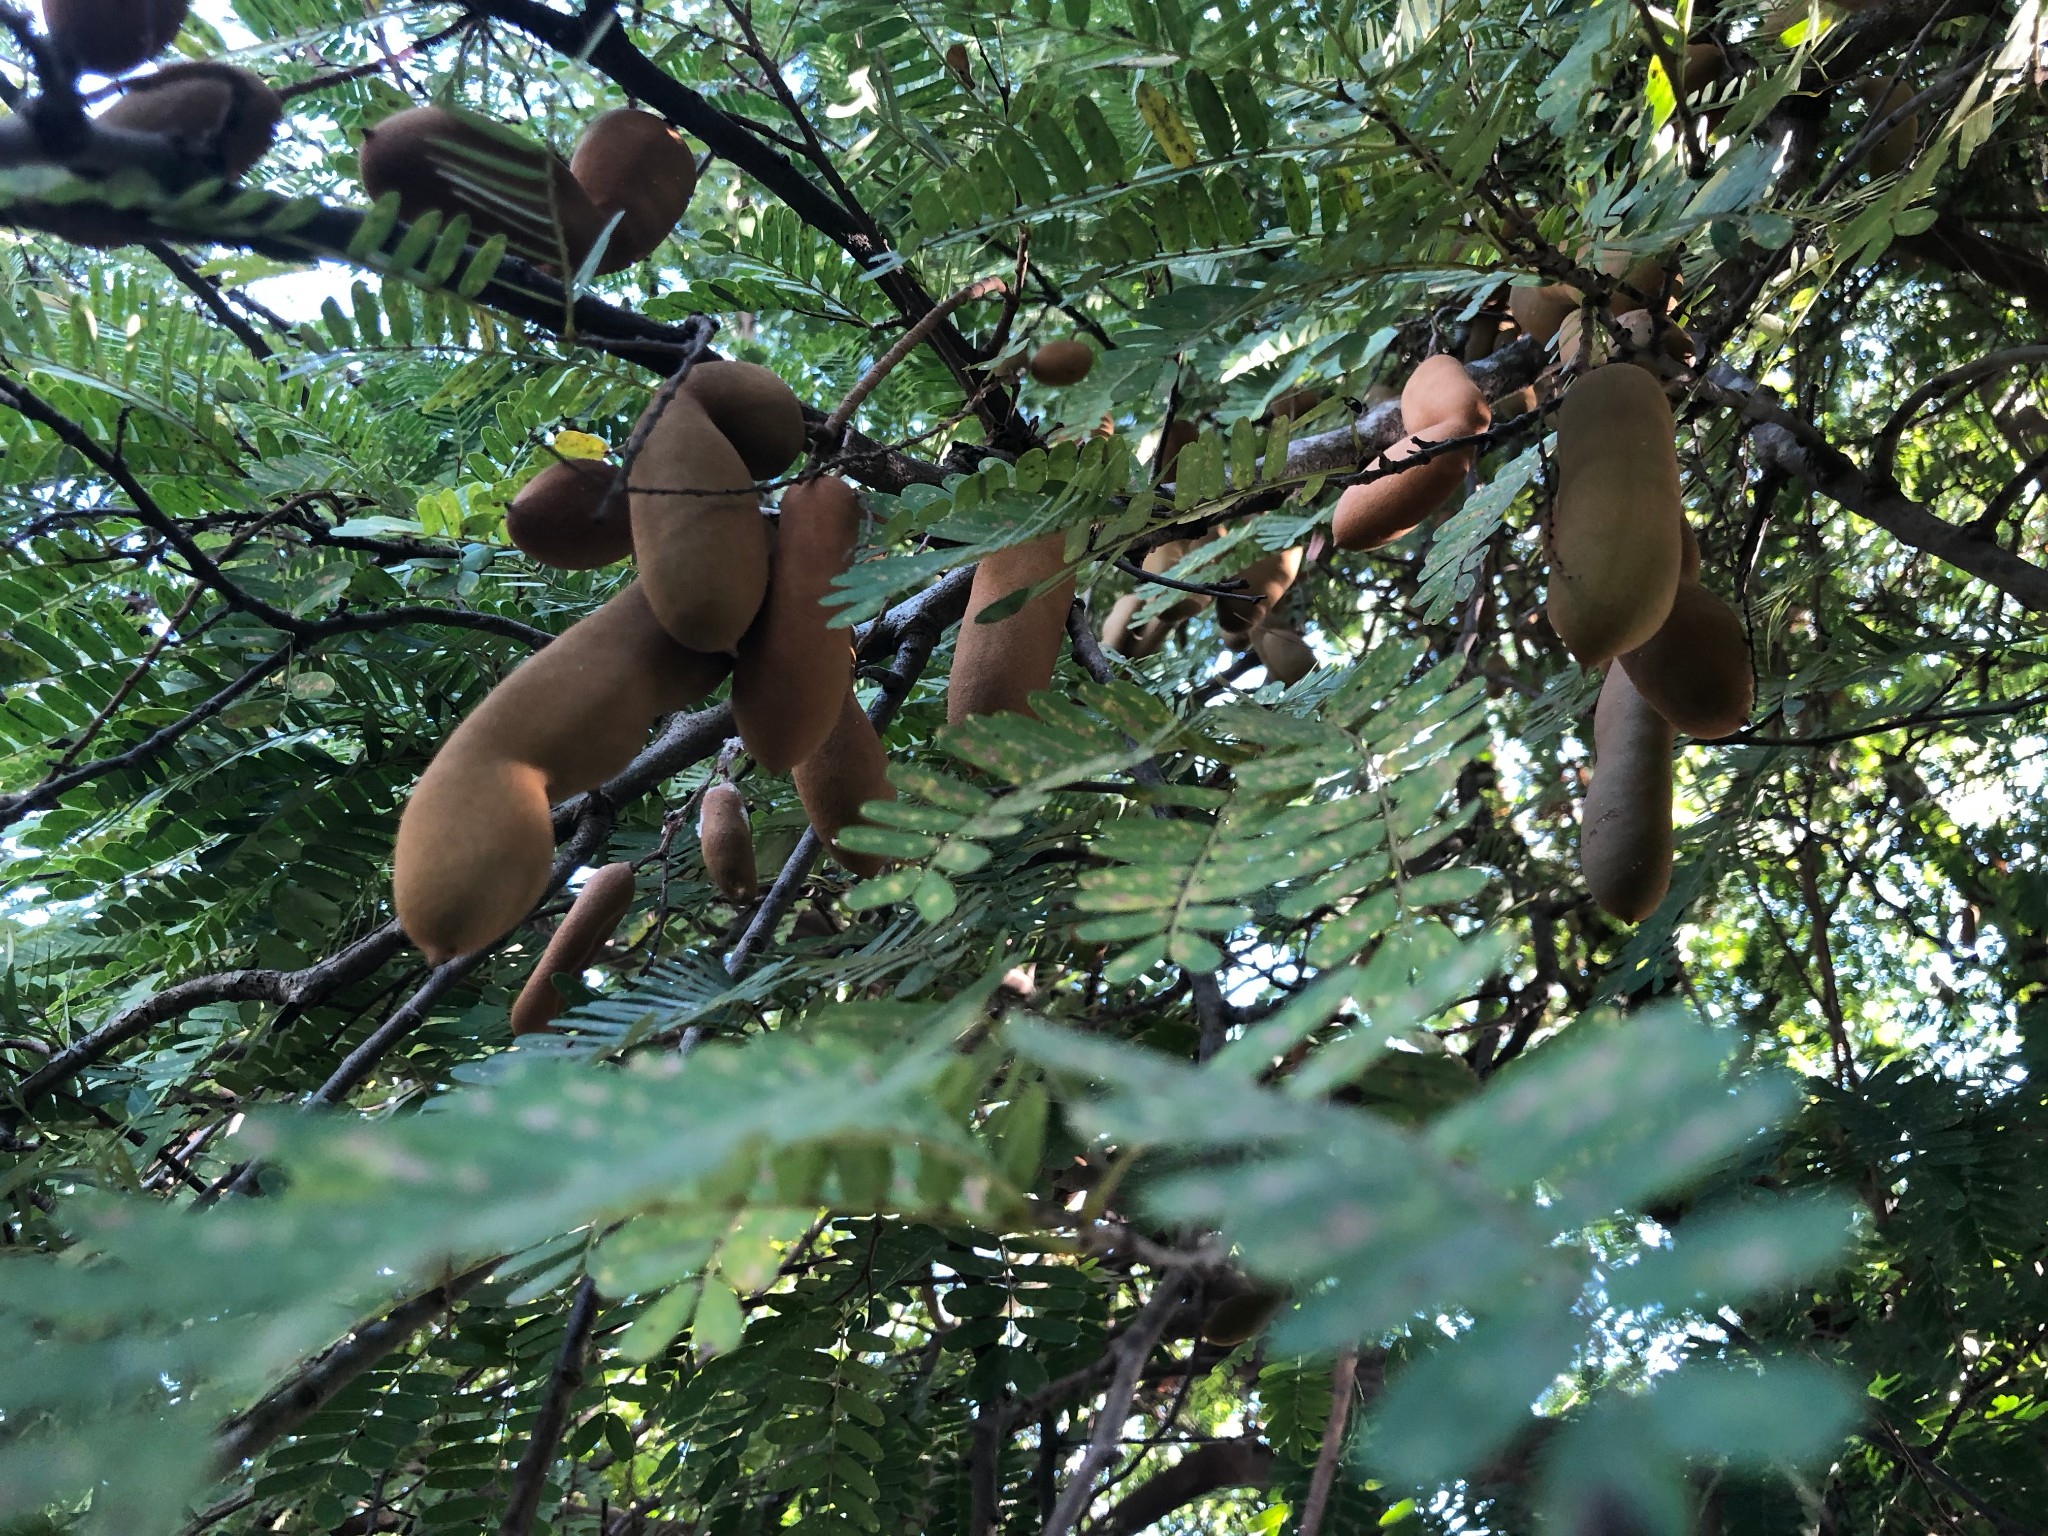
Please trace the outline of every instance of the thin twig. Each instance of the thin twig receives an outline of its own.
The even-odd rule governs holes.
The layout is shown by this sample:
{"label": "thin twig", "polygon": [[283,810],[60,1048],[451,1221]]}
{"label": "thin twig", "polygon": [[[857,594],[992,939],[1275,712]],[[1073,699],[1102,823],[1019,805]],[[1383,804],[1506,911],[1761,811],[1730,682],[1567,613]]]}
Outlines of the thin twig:
{"label": "thin twig", "polygon": [[839,438],[861,404],[883,379],[957,309],[970,301],[1009,287],[1002,277],[987,277],[971,283],[939,302],[910,326],[891,348],[867,370],[830,413],[818,435],[813,462],[838,445]]}

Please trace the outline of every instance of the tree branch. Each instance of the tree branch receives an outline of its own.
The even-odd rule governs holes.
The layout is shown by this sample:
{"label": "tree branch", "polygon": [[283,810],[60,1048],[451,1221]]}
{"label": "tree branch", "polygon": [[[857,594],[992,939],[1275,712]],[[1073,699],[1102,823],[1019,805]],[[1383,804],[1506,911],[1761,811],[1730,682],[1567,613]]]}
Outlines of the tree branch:
{"label": "tree branch", "polygon": [[1266,1487],[1273,1481],[1275,1457],[1271,1448],[1253,1437],[1213,1441],[1195,1448],[1173,1465],[1135,1488],[1108,1511],[1099,1528],[1101,1536],[1136,1536],[1170,1514],[1199,1499],[1227,1489]]}
{"label": "tree branch", "polygon": [[512,1477],[506,1511],[498,1527],[498,1536],[531,1536],[546,1475],[552,1465],[565,1427],[571,1401],[584,1378],[587,1349],[598,1312],[595,1282],[586,1276],[579,1284],[570,1308],[564,1338],[544,1391],[532,1433]]}

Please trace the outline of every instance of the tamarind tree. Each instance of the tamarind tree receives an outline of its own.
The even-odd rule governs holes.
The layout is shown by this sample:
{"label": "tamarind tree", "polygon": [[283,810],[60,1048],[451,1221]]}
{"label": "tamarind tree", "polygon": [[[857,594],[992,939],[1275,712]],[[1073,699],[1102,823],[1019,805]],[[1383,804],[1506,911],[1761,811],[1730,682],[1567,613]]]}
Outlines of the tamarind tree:
{"label": "tamarind tree", "polygon": [[[0,926],[0,1530],[121,1532],[1097,1532],[1996,1533],[2040,1531],[2048,1501],[2048,883],[2039,857],[2048,598],[2048,65],[2039,0],[1661,5],[1550,0],[716,0],[673,5],[51,0],[43,18],[0,7],[0,491]],[[716,357],[765,365],[803,402],[805,454],[762,491],[837,474],[862,500],[852,563],[806,555],[888,766],[804,741],[806,794],[747,754],[723,683],[554,806],[546,895],[503,939],[430,963],[392,915],[396,819],[434,750],[503,676],[627,587],[630,566],[558,569],[513,546],[507,505],[551,466],[608,457],[642,519],[638,422]],[[1669,642],[1657,667],[1734,686],[1741,729],[1696,741],[1649,682],[1601,792],[1628,899],[1588,891],[1578,854],[1604,655],[1573,658],[1543,613],[1565,548],[1647,589],[1691,580],[1740,619],[1712,674]],[[1604,357],[1662,382],[1689,539],[1635,548],[1629,498],[1672,467],[1582,403],[1610,533],[1556,538],[1559,403]],[[370,195],[357,158],[369,128],[432,104],[471,126]],[[603,180],[554,166],[598,114],[631,105],[683,136],[638,119]],[[741,714],[762,721],[845,687],[756,665]],[[662,580],[736,601],[715,539]],[[610,945],[562,916],[602,866]],[[458,842],[513,812],[486,792],[442,815]],[[521,704],[529,734],[581,716],[561,692]],[[1330,533],[1340,493],[1362,493],[1372,536]]]}

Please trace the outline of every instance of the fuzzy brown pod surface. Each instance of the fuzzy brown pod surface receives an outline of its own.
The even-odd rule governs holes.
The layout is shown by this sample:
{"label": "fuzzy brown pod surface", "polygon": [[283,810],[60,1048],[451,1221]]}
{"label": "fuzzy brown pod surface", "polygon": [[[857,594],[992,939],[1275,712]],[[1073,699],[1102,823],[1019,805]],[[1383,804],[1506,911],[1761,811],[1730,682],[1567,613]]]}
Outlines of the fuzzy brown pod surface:
{"label": "fuzzy brown pod surface", "polygon": [[123,95],[100,114],[97,121],[106,126],[158,135],[176,144],[199,165],[232,181],[247,172],[269,151],[283,113],[283,102],[265,81],[245,70],[208,60],[168,64],[128,84]]}
{"label": "fuzzy brown pod surface", "polygon": [[697,183],[696,159],[678,133],[664,119],[639,109],[619,108],[602,114],[590,123],[572,153],[569,169],[602,219],[616,218],[597,268],[600,274],[615,273],[647,257],[660,247],[683,216]]}
{"label": "fuzzy brown pod surface", "polygon": [[868,801],[895,799],[895,791],[887,776],[887,757],[878,735],[850,688],[844,696],[835,729],[819,749],[797,766],[792,776],[812,827],[840,865],[864,879],[878,874],[887,866],[884,858],[843,848],[837,840],[844,829],[859,822],[861,809]]}
{"label": "fuzzy brown pod surface", "polygon": [[833,580],[845,571],[859,539],[861,508],[851,486],[835,475],[793,485],[783,494],[770,588],[762,610],[739,644],[732,685],[732,708],[743,744],[760,765],[771,772],[785,773],[814,752],[832,732],[854,673],[850,632],[829,626]]}
{"label": "fuzzy brown pod surface", "polygon": [[1584,801],[1579,860],[1588,891],[1604,910],[1625,922],[1640,922],[1654,912],[1669,888],[1673,863],[1672,796],[1673,739],[1671,726],[1636,690],[1624,669],[1615,665],[1606,674],[1595,711],[1593,773]]}
{"label": "fuzzy brown pod surface", "polygon": [[453,731],[420,778],[401,816],[393,862],[394,901],[402,930],[435,964],[482,947],[505,934],[530,912],[546,887],[553,849],[550,804],[596,787],[627,766],[658,716],[695,704],[724,678],[727,662],[679,646],[657,622],[637,581],[513,670]]}
{"label": "fuzzy brown pod surface", "polygon": [[759,896],[759,881],[749,813],[742,791],[730,783],[716,783],[707,788],[700,804],[698,831],[701,852],[706,870],[723,899],[737,906],[751,905]]}
{"label": "fuzzy brown pod surface", "polygon": [[42,0],[46,31],[68,61],[91,73],[112,77],[122,75],[161,53],[174,40],[188,14],[189,0]]}
{"label": "fuzzy brown pod surface", "polygon": [[547,1031],[564,1006],[563,994],[554,986],[555,977],[575,977],[588,969],[630,909],[635,887],[632,864],[618,861],[601,867],[587,878],[514,1003],[510,1013],[511,1032],[517,1036]]}
{"label": "fuzzy brown pod surface", "polygon": [[594,569],[632,557],[632,532],[625,496],[613,496],[616,466],[605,460],[565,459],[548,464],[515,495],[506,512],[506,535],[519,550],[540,564],[567,570]]}

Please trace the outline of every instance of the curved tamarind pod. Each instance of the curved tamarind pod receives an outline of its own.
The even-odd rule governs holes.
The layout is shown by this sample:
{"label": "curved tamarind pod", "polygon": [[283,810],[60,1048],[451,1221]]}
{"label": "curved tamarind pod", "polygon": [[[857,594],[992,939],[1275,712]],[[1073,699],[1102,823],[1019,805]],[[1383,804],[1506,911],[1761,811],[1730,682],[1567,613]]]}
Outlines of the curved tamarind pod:
{"label": "curved tamarind pod", "polygon": [[[1476,455],[1468,448],[1429,458],[1395,475],[1347,487],[1338,500],[1333,517],[1332,539],[1341,550],[1374,549],[1413,530],[1462,485]],[[1421,423],[1372,462],[1374,468],[1397,466],[1417,457],[1422,442],[1437,442],[1482,431],[1491,424],[1491,412],[1478,388],[1459,360],[1441,354],[1425,359],[1410,378],[1401,395],[1403,424]]]}
{"label": "curved tamarind pod", "polygon": [[956,645],[948,685],[948,721],[955,724],[974,715],[1004,712],[1030,714],[1028,695],[1050,686],[1076,584],[1070,573],[1003,620],[987,624],[978,622],[978,614],[1001,599],[1053,576],[1065,563],[1063,534],[1055,533],[985,556],[977,567]]}
{"label": "curved tamarind pod", "polygon": [[1105,618],[1100,634],[1100,642],[1104,648],[1127,658],[1134,657],[1139,632],[1129,627],[1143,605],[1144,597],[1143,592],[1132,592],[1116,599]]}
{"label": "curved tamarind pod", "polygon": [[1609,364],[1582,375],[1566,394],[1558,413],[1557,457],[1559,481],[1553,512],[1544,530],[1550,573],[1545,609],[1554,630],[1581,665],[1595,666],[1649,641],[1670,615],[1682,559],[1682,514],[1672,415],[1660,383],[1649,371],[1626,364]]}
{"label": "curved tamarind pod", "polygon": [[506,511],[506,536],[523,553],[538,563],[565,570],[595,569],[631,557],[633,550],[630,516],[623,497],[612,497],[616,467],[607,460],[563,459],[548,464],[515,495]]}
{"label": "curved tamarind pod", "polygon": [[706,360],[693,365],[680,390],[696,399],[715,427],[726,437],[754,479],[769,479],[785,470],[805,446],[805,427],[801,403],[780,376],[760,365],[734,360]]}
{"label": "curved tamarind pod", "polygon": [[1750,649],[1742,618],[1733,608],[1694,579],[1680,579],[1670,615],[1648,643],[1620,655],[1618,661],[1641,696],[1676,729],[1701,740],[1716,740],[1731,734],[1746,722],[1755,698]]}
{"label": "curved tamarind pod", "polygon": [[[1885,175],[1899,170],[1911,157],[1918,143],[1919,116],[1916,110],[1900,120],[1869,153],[1868,162],[1874,174]],[[1881,81],[1868,81],[1859,90],[1873,121],[1884,119],[1907,104],[1916,93],[1904,81],[1896,82],[1880,99]]]}
{"label": "curved tamarind pod", "polygon": [[1673,862],[1672,805],[1672,727],[1637,691],[1624,670],[1617,666],[1606,672],[1595,713],[1595,762],[1584,804],[1580,843],[1581,868],[1588,890],[1603,909],[1623,921],[1639,922],[1654,912],[1668,890]]}
{"label": "curved tamarind pod", "polygon": [[850,632],[827,627],[833,579],[845,570],[859,537],[861,508],[850,486],[834,475],[791,486],[783,495],[770,587],[761,612],[739,643],[731,690],[732,709],[741,739],[755,760],[768,772],[785,773],[816,750],[832,731],[854,674]]}
{"label": "curved tamarind pod", "polygon": [[759,510],[752,475],[729,439],[713,423],[696,395],[684,389],[648,408],[659,411],[630,470],[629,506],[635,556],[651,608],[669,634],[693,651],[731,653],[758,615],[767,591],[770,560],[769,529]]}
{"label": "curved tamarind pod", "polygon": [[419,779],[400,819],[393,868],[394,900],[402,929],[436,964],[491,943],[525,918],[545,888],[553,847],[549,804],[600,785],[630,763],[657,717],[697,702],[723,679],[725,661],[678,646],[657,622],[637,581],[513,670],[453,731]]}
{"label": "curved tamarind pod", "polygon": [[855,875],[868,879],[880,873],[888,862],[882,857],[841,848],[837,840],[841,830],[860,821],[860,809],[870,800],[894,799],[897,793],[887,778],[887,757],[879,737],[850,687],[843,697],[838,721],[824,743],[793,770],[793,779],[811,825],[837,861]]}
{"label": "curved tamarind pod", "polygon": [[1510,288],[1508,299],[1509,312],[1521,329],[1541,342],[1548,342],[1556,333],[1565,316],[1581,305],[1584,296],[1575,288],[1561,283],[1537,287],[1519,286]]}
{"label": "curved tamarind pod", "polygon": [[514,254],[552,269],[574,272],[590,250],[605,222],[561,158],[502,124],[469,112],[428,105],[399,112],[368,129],[359,156],[359,177],[373,198],[396,189],[402,218],[411,221],[434,209],[449,217],[465,213],[478,236],[501,234]]}
{"label": "curved tamarind pod", "polygon": [[1155,478],[1162,483],[1172,480],[1176,461],[1181,451],[1197,439],[1200,431],[1194,423],[1175,418],[1164,430],[1156,456]]}
{"label": "curved tamarind pod", "polygon": [[1534,384],[1528,384],[1490,403],[1490,412],[1495,419],[1510,420],[1535,410],[1539,403],[1539,397]]}
{"label": "curved tamarind pod", "polygon": [[1032,378],[1042,384],[1054,387],[1068,386],[1081,382],[1091,370],[1095,359],[1094,351],[1084,342],[1072,338],[1045,343],[1034,351],[1027,366]]}
{"label": "curved tamarind pod", "polygon": [[562,994],[552,985],[555,976],[578,976],[589,967],[631,907],[634,890],[633,866],[626,862],[615,862],[599,868],[583,884],[510,1010],[511,1033],[515,1036],[547,1031],[564,1006]]}
{"label": "curved tamarind pod", "polygon": [[603,112],[588,125],[572,153],[568,168],[602,219],[618,216],[597,269],[600,274],[616,273],[654,253],[680,221],[697,184],[696,160],[678,133],[657,115],[629,107]]}
{"label": "curved tamarind pod", "polygon": [[267,154],[283,114],[283,102],[262,78],[239,68],[210,60],[169,63],[127,84],[124,94],[95,119],[108,127],[164,136],[229,180],[239,178]]}
{"label": "curved tamarind pod", "polygon": [[188,0],[43,0],[42,7],[46,31],[69,61],[94,74],[111,77],[125,74],[163,51],[176,38],[189,10]]}
{"label": "curved tamarind pod", "polygon": [[1266,555],[1241,572],[1239,577],[1247,586],[1244,594],[1217,599],[1218,622],[1227,639],[1239,649],[1247,643],[1249,632],[1291,588],[1299,572],[1302,556],[1302,547],[1296,546]]}
{"label": "curved tamarind pod", "polygon": [[700,850],[708,874],[721,895],[735,906],[751,905],[760,893],[750,819],[741,790],[728,782],[710,785],[701,800],[698,827]]}
{"label": "curved tamarind pod", "polygon": [[1316,663],[1315,655],[1298,631],[1259,624],[1250,631],[1250,646],[1263,663],[1269,675],[1290,687],[1313,670]]}

